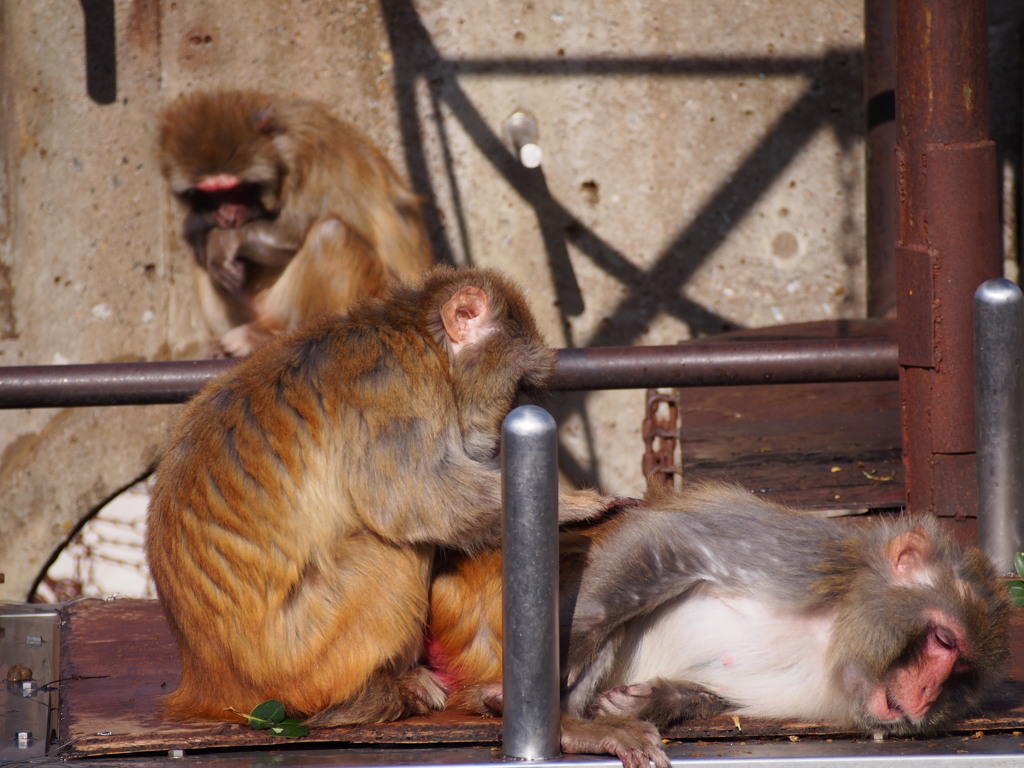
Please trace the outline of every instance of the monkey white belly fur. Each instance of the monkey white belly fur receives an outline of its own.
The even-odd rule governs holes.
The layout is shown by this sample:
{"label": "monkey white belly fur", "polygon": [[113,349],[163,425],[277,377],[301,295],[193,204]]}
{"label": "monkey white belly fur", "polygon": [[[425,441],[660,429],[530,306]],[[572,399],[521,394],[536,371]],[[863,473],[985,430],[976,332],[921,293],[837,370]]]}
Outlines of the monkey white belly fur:
{"label": "monkey white belly fur", "polygon": [[624,647],[634,649],[612,681],[612,685],[649,681],[658,677],[695,683],[736,704],[735,714],[768,717],[795,717],[814,720],[830,716],[835,695],[826,658],[834,617],[827,615],[809,615],[785,610],[766,602],[763,597],[708,594],[678,599],[630,629]]}

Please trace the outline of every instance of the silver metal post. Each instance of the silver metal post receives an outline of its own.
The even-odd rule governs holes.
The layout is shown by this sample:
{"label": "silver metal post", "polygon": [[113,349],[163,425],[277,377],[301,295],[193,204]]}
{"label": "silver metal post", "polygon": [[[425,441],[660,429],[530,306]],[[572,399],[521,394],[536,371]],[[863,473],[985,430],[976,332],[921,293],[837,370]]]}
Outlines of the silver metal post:
{"label": "silver metal post", "polygon": [[560,718],[557,604],[558,600],[557,444],[555,420],[541,408],[529,405],[516,408],[505,419],[502,430],[503,570],[503,750],[506,758],[516,760],[542,760],[560,756]]}
{"label": "silver metal post", "polygon": [[1024,515],[1021,510],[1024,497],[1024,369],[1024,295],[1016,284],[1004,278],[987,280],[978,288],[974,297],[975,396],[977,445],[978,519],[979,543],[1001,573],[1012,573],[1014,553],[1024,550]]}

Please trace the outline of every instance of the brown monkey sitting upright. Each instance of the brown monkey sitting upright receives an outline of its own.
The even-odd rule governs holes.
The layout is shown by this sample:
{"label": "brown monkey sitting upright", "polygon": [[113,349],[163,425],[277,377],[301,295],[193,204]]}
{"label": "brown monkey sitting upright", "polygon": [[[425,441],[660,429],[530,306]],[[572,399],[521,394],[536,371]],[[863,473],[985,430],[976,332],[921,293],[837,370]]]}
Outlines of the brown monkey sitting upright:
{"label": "brown monkey sitting upright", "polygon": [[[433,674],[421,665],[432,558],[437,545],[473,551],[500,536],[500,478],[497,455],[501,424],[520,389],[544,386],[554,369],[554,352],[543,344],[521,293],[497,272],[436,267],[416,286],[399,285],[385,300],[371,299],[356,305],[347,317],[324,318],[295,333],[279,335],[208,386],[189,404],[156,471],[148,518],[147,554],[152,574],[182,656],[180,687],[164,700],[169,717],[231,719],[226,707],[247,711],[268,698],[279,699],[292,716],[306,716],[314,726],[393,720],[444,706],[444,695]],[[614,503],[588,491],[571,491],[560,497],[562,519],[584,519],[603,512]]]}
{"label": "brown monkey sitting upright", "polygon": [[[935,733],[971,710],[1001,677],[1008,655],[1009,605],[1004,584],[979,549],[961,550],[930,516],[896,518],[863,526],[849,526],[775,505],[732,485],[705,484],[648,498],[646,508],[626,510],[611,519],[562,533],[563,636],[568,638],[562,743],[566,752],[611,752],[629,766],[668,765],[654,727],[730,711],[741,715],[819,721],[890,735]],[[490,549],[477,555],[452,555],[432,586],[431,656],[442,677],[455,692],[453,703],[491,710],[500,708],[500,613],[493,605],[500,592],[500,553]]]}
{"label": "brown monkey sitting upright", "polygon": [[164,111],[160,122],[159,154],[162,173],[186,211],[184,234],[195,255],[197,287],[205,320],[218,339],[220,353],[244,357],[274,333],[295,328],[308,319],[324,313],[341,313],[361,297],[378,295],[395,279],[415,279],[432,261],[418,203],[382,152],[350,125],[332,116],[322,103],[295,98],[279,98],[253,91],[218,91],[184,95]]}

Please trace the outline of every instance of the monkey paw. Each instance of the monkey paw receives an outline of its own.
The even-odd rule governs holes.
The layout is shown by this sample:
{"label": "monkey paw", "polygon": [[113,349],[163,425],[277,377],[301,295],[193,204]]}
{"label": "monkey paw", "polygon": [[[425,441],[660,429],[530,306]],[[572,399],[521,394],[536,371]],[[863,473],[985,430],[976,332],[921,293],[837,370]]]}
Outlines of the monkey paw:
{"label": "monkey paw", "polygon": [[251,323],[241,325],[231,329],[220,337],[220,346],[227,357],[238,358],[247,356],[259,346],[270,339],[272,335],[255,324]]}
{"label": "monkey paw", "polygon": [[638,716],[648,704],[654,692],[654,688],[646,683],[637,683],[628,685],[621,685],[611,689],[598,696],[592,706],[595,714],[602,716],[617,716],[621,717]]}
{"label": "monkey paw", "polygon": [[417,666],[396,677],[382,672],[372,676],[358,692],[308,717],[303,724],[312,727],[330,727],[379,722],[388,722],[412,716],[428,714],[432,711],[444,708],[446,701],[445,691],[440,681],[434,673],[425,667]]}
{"label": "monkey paw", "polygon": [[493,714],[500,716],[503,712],[503,688],[495,686],[482,691],[482,702],[487,711]]}
{"label": "monkey paw", "polygon": [[[234,294],[240,292],[244,285],[246,275],[244,263],[236,258],[227,258],[209,263],[208,267],[212,281],[229,294]],[[213,230],[218,232],[223,230]]]}
{"label": "monkey paw", "polygon": [[207,238],[206,249],[207,253],[212,255],[206,266],[210,274],[210,280],[224,291],[230,294],[238,294],[246,283],[246,265],[238,256],[236,252],[238,244],[238,231],[231,229],[223,229],[213,228]]}
{"label": "monkey paw", "polygon": [[625,717],[600,717],[594,720],[567,717],[563,717],[561,727],[561,747],[563,752],[573,754],[585,753],[610,754],[619,758],[624,768],[649,768],[652,764],[656,768],[669,768],[670,763],[661,745],[661,736],[656,727],[650,723],[637,719]]}
{"label": "monkey paw", "polygon": [[419,665],[403,675],[399,679],[399,685],[409,696],[410,708],[418,714],[427,714],[431,711],[443,709],[446,703],[446,690],[434,672]]}
{"label": "monkey paw", "polygon": [[625,507],[634,506],[643,503],[639,500],[622,497],[605,496],[592,489],[563,489],[559,492],[559,522],[563,524],[597,520],[605,516],[610,512]]}
{"label": "monkey paw", "polygon": [[452,693],[448,700],[448,708],[465,709],[477,714],[501,716],[503,709],[503,690],[500,682],[466,686]]}

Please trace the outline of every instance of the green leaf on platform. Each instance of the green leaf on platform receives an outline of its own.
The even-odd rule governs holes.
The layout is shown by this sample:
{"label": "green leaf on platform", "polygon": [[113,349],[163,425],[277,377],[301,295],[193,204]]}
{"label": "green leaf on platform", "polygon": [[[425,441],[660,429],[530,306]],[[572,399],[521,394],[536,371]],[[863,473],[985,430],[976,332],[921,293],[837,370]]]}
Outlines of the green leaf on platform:
{"label": "green leaf on platform", "polygon": [[271,735],[287,738],[297,738],[307,736],[310,728],[301,724],[299,720],[285,717],[285,708],[279,701],[271,699],[258,705],[247,715],[229,706],[228,710],[246,718],[250,727],[257,730],[268,730]]}

